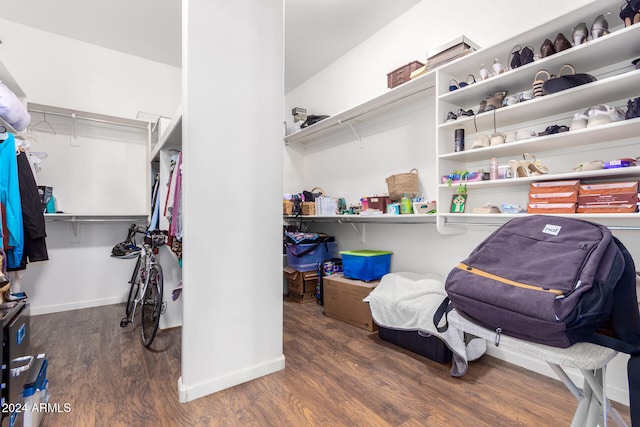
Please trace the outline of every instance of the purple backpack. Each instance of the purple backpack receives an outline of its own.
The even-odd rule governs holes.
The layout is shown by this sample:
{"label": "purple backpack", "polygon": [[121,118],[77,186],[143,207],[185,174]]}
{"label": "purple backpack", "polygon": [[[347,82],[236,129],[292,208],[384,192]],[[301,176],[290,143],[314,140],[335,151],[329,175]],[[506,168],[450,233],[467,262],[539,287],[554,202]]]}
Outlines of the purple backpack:
{"label": "purple backpack", "polygon": [[452,305],[460,314],[481,325],[496,330],[496,341],[501,333],[530,341],[558,347],[567,347],[578,341],[589,341],[591,336],[610,320],[614,299],[614,290],[625,268],[625,260],[616,240],[606,226],[578,219],[544,215],[533,215],[512,219],[495,231],[472,251],[468,258],[458,264],[447,276],[445,287]]}

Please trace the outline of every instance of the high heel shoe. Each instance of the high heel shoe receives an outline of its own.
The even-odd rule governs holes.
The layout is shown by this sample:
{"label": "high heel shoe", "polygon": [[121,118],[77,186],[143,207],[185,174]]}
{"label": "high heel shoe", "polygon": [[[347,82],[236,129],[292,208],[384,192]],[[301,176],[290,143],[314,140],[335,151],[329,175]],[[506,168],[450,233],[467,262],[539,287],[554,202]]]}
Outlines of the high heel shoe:
{"label": "high heel shoe", "polygon": [[511,160],[510,159],[509,164],[511,166],[512,172],[512,177],[516,178],[521,177],[525,177],[529,176],[528,174],[528,170],[526,170],[520,161],[515,160]]}
{"label": "high heel shoe", "polygon": [[602,36],[609,34],[608,23],[606,19],[605,19],[603,15],[598,15],[591,26],[591,30],[592,38],[596,39]]}
{"label": "high heel shoe", "polygon": [[[521,161],[524,167],[528,170],[529,176],[536,176],[546,174],[549,172],[548,168],[542,164],[539,160],[536,159],[536,156],[528,153],[524,153],[523,156],[523,161]],[[527,159],[527,157],[533,158],[533,161]]]}
{"label": "high heel shoe", "polygon": [[490,98],[486,100],[486,104],[484,108],[484,111],[488,111],[492,110],[497,109],[503,106],[503,102],[506,95],[507,95],[507,91],[502,91],[495,94]]}
{"label": "high heel shoe", "polygon": [[546,58],[544,57],[550,56],[556,53],[558,53],[557,52],[553,44],[549,38],[545,39],[540,49],[540,54],[541,58]]}
{"label": "high heel shoe", "polygon": [[588,31],[586,23],[582,22],[577,25],[573,28],[573,32],[572,36],[575,47],[583,43],[586,43],[588,39]]}
{"label": "high heel shoe", "polygon": [[567,49],[571,48],[572,46],[568,39],[562,33],[558,33],[555,39],[554,40],[553,45],[556,52],[556,53]]}
{"label": "high heel shoe", "polygon": [[492,67],[494,71],[494,75],[498,75],[504,73],[505,71],[504,67],[499,61],[496,57],[494,60],[494,62]]}

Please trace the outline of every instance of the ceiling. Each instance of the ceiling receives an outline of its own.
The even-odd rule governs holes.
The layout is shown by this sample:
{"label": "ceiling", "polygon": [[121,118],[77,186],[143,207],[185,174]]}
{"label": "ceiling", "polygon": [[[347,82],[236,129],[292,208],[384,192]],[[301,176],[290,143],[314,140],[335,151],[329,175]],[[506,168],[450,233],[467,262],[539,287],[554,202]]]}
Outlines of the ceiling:
{"label": "ceiling", "polygon": [[[0,0],[1,18],[78,40],[178,67],[181,67],[181,0]],[[421,0],[285,0],[285,92],[288,92],[360,43]]]}

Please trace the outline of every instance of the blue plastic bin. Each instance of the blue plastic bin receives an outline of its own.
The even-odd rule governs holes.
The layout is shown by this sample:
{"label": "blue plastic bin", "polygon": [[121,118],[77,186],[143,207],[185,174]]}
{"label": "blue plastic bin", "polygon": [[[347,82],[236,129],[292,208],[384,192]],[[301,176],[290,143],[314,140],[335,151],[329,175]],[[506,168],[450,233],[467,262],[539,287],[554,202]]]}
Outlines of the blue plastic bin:
{"label": "blue plastic bin", "polygon": [[357,250],[353,251],[341,251],[343,266],[343,276],[353,279],[367,281],[379,279],[390,271],[390,261],[392,253],[388,251],[366,250]]}
{"label": "blue plastic bin", "polygon": [[[337,242],[322,242],[324,243],[298,244],[287,244],[287,266],[299,271],[309,271],[317,269],[319,264],[320,263],[337,257]],[[300,257],[296,256],[315,246],[317,246],[314,250],[307,254]]]}

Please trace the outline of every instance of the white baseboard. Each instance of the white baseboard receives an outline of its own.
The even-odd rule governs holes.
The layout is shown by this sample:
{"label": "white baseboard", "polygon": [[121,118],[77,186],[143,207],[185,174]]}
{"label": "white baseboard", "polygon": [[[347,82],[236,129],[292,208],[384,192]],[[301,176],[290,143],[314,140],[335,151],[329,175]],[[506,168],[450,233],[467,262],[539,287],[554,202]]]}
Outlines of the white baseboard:
{"label": "white baseboard", "polygon": [[35,306],[32,304],[30,308],[30,314],[33,315],[47,314],[72,310],[88,308],[122,303],[126,301],[120,296],[112,297],[100,299],[72,302],[68,303],[39,306]]}
{"label": "white baseboard", "polygon": [[184,384],[182,376],[178,380],[178,393],[180,402],[185,403],[214,393],[257,378],[285,369],[285,358],[282,354],[278,358],[215,378],[191,385]]}

